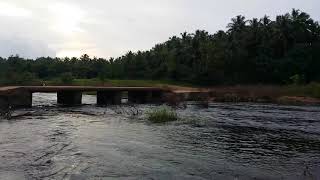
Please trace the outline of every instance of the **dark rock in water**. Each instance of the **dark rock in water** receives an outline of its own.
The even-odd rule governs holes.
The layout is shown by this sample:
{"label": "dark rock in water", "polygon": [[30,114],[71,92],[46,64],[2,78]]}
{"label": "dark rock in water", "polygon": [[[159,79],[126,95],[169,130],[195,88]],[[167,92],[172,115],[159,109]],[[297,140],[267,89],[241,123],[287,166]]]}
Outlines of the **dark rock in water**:
{"label": "dark rock in water", "polygon": [[52,163],[52,160],[48,160],[47,159],[46,164],[48,164]]}

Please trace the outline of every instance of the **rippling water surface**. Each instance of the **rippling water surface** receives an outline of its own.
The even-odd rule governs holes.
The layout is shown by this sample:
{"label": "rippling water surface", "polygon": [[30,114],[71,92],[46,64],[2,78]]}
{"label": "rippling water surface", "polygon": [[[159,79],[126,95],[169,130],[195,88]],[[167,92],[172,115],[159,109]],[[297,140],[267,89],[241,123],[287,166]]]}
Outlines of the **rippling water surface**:
{"label": "rippling water surface", "polygon": [[146,112],[158,106],[154,105],[131,105],[99,107],[95,106],[95,96],[84,96],[84,106],[68,108],[56,106],[56,94],[34,94],[34,108],[14,111],[10,120],[0,119],[0,179],[71,179],[75,180],[88,179],[253,179],[315,179],[320,178],[320,107],[305,107],[251,104],[230,104],[222,103],[210,104],[210,108],[203,108],[191,103],[184,108],[177,111],[182,120],[165,124],[153,124],[148,122],[145,117]]}

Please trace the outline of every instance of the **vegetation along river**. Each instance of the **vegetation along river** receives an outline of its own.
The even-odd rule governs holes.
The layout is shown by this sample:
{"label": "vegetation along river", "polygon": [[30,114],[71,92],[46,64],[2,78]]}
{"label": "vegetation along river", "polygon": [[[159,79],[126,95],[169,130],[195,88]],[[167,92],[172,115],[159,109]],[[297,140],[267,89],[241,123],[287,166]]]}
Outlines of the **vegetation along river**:
{"label": "vegetation along river", "polygon": [[177,112],[181,119],[177,121],[163,124],[150,123],[146,118],[146,113],[158,105],[130,105],[99,107],[95,107],[95,96],[85,95],[83,101],[87,105],[69,108],[56,106],[56,94],[34,94],[34,108],[18,110],[11,113],[13,117],[9,120],[2,118],[0,122],[0,179],[71,179],[75,180],[88,179],[234,179],[297,179],[320,178],[320,107],[304,106],[283,106],[271,104],[238,104],[216,103],[210,104],[209,108],[204,108],[190,102],[186,106],[178,108]]}

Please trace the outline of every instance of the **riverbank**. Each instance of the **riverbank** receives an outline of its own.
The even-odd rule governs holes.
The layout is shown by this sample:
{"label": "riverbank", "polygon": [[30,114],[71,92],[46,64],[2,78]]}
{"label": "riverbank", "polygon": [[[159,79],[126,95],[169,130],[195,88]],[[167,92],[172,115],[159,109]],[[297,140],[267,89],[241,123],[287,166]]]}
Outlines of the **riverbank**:
{"label": "riverbank", "polygon": [[[172,100],[175,101],[179,101],[179,99],[196,100],[215,102],[245,102],[268,103],[273,103],[293,105],[320,105],[320,83],[312,83],[305,85],[246,85],[224,86],[202,87],[189,83],[161,80],[110,80],[88,79],[75,79],[69,84],[77,86],[140,86],[147,87],[149,86],[167,88],[181,96]],[[62,85],[55,81],[45,81],[46,85]]]}
{"label": "riverbank", "polygon": [[[117,86],[152,86],[169,88],[169,89],[182,96],[182,99],[193,100],[199,100],[213,102],[245,102],[268,103],[274,103],[292,105],[320,105],[320,83],[312,83],[305,85],[282,85],[284,86],[276,85],[247,85],[225,86],[203,87],[196,86],[196,85],[178,82],[166,81],[128,80],[107,80],[104,85]],[[94,81],[82,80],[75,80],[74,83],[80,85],[84,85],[88,83],[99,83]]]}
{"label": "riverbank", "polygon": [[304,85],[306,86],[298,85],[278,86],[264,85],[240,86],[217,87],[213,87],[209,88],[209,96],[211,101],[218,102],[244,102],[267,103],[272,103],[292,105],[320,105],[320,84],[315,84]]}

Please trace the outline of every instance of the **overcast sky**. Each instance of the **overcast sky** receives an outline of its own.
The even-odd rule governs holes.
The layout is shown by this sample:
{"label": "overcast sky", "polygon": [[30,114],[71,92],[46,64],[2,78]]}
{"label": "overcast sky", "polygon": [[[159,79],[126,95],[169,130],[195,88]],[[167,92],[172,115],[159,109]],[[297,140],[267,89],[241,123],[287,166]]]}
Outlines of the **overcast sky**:
{"label": "overcast sky", "polygon": [[276,15],[291,11],[292,8],[297,8],[310,14],[312,18],[318,21],[320,20],[320,0],[0,0],[0,56],[5,57],[17,54],[21,56],[31,58],[43,56],[56,56],[60,57],[69,56],[79,56],[86,53],[91,56],[106,57],[117,57],[129,51],[146,50],[151,48],[157,43],[163,42],[173,35],[178,35],[183,32],[193,32],[198,29],[202,29],[213,33],[221,29],[225,29],[231,18],[237,15],[243,15],[248,18],[257,17],[261,17],[267,13],[273,20]]}

